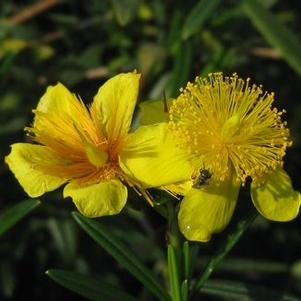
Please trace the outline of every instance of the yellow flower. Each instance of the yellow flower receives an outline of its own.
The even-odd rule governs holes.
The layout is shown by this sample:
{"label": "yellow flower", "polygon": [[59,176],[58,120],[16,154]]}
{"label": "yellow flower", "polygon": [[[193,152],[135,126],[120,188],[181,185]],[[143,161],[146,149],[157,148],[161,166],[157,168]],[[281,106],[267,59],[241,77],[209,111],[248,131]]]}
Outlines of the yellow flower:
{"label": "yellow flower", "polygon": [[[274,94],[263,92],[261,86],[250,85],[249,80],[244,81],[235,74],[230,77],[226,77],[221,73],[215,73],[206,78],[196,78],[195,83],[189,83],[169,109],[169,128],[177,142],[179,147],[189,152],[194,167],[193,182],[193,188],[187,192],[181,204],[178,217],[180,229],[188,240],[208,241],[213,233],[222,231],[229,222],[233,214],[241,185],[245,185],[248,178],[252,179],[251,188],[251,195],[254,205],[262,215],[269,219],[277,221],[287,221],[293,219],[298,213],[301,200],[299,192],[294,191],[289,177],[282,168],[283,160],[286,150],[291,144],[289,136],[289,130],[281,119],[283,112],[273,108]],[[207,174],[207,179],[199,178],[201,173]]]}
{"label": "yellow flower", "polygon": [[49,87],[34,111],[35,116],[32,126],[26,129],[28,133],[36,144],[26,143],[13,143],[11,152],[5,159],[15,176],[29,196],[36,197],[53,190],[66,183],[64,190],[64,197],[71,197],[80,212],[89,217],[117,214],[124,206],[127,199],[127,189],[125,184],[129,185],[147,197],[144,188],[163,185],[187,179],[188,175],[187,162],[174,152],[174,157],[169,157],[169,152],[175,149],[172,140],[166,134],[167,124],[154,125],[141,127],[135,131],[129,133],[132,117],[136,103],[138,92],[140,75],[135,73],[118,74],[106,82],[99,90],[90,106],[86,107],[83,102],[70,92],[61,83]]}

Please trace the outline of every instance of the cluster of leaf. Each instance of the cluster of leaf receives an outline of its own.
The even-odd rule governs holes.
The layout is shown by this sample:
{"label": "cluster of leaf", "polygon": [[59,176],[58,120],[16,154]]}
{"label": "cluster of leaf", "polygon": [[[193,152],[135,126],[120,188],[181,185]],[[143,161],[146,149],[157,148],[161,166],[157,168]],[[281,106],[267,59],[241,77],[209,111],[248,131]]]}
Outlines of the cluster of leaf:
{"label": "cluster of leaf", "polygon": [[[165,94],[172,97],[177,95],[179,88],[197,75],[205,75],[211,71],[237,72],[243,77],[249,77],[269,90],[276,93],[277,107],[286,107],[288,123],[292,131],[294,145],[287,158],[288,169],[298,189],[301,166],[300,154],[301,140],[300,102],[301,88],[300,82],[301,66],[300,5],[299,1],[255,0],[145,1],[141,0],[73,1],[44,0],[44,7],[39,6],[39,1],[28,0],[24,1],[2,1],[0,12],[0,152],[1,158],[9,152],[9,145],[14,142],[26,140],[22,127],[29,124],[32,117],[31,111],[48,85],[60,81],[82,96],[89,103],[103,80],[122,71],[137,69],[143,74],[141,95],[143,99],[159,99]],[[153,300],[151,293],[160,291],[150,275],[141,276],[141,267],[132,266],[129,258],[120,262],[120,253],[114,253],[101,227],[76,215],[77,224],[70,216],[71,202],[63,201],[60,193],[52,193],[29,216],[0,237],[0,299],[60,300],[70,297],[76,300],[81,298],[57,286],[46,277],[44,272],[54,267],[70,271],[49,270],[49,276],[81,295],[94,300],[135,300],[124,294],[117,296],[116,286],[124,288],[129,294],[141,300]],[[213,300],[295,300],[284,294],[275,294],[274,290],[290,292],[301,296],[300,220],[284,225],[275,225],[258,218],[251,231],[245,239],[241,240],[230,257],[214,257],[212,262],[208,257],[224,244],[224,235],[217,236],[209,245],[191,246],[196,258],[194,270],[203,293],[210,294]],[[165,221],[151,211],[136,195],[131,200],[132,209],[119,216],[102,219],[112,236],[116,236],[135,253],[161,281],[165,285],[168,272],[166,266],[164,250]],[[26,198],[23,192],[5,165],[0,164],[0,230],[1,234],[36,205],[36,201],[28,201],[10,212],[8,208]],[[214,279],[203,286],[204,278],[199,278],[202,268],[208,277],[217,258],[219,266]],[[79,228],[78,222],[119,264],[95,245]],[[234,225],[239,215],[249,209],[247,203],[239,202],[239,207],[230,227]],[[124,268],[131,271],[134,276],[141,279],[141,283],[125,272]]]}

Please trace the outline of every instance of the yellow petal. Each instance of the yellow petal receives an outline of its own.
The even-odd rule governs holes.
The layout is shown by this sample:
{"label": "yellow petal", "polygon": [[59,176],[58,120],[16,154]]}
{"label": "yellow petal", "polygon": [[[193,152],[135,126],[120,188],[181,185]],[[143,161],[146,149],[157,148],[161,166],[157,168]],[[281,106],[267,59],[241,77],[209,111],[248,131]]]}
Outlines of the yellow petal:
{"label": "yellow petal", "polygon": [[[44,94],[41,98],[37,106],[36,110],[34,110],[35,116],[33,124],[33,128],[40,129],[44,129],[45,125],[44,121],[45,117],[43,117],[45,113],[50,113],[56,115],[69,114],[67,115],[72,116],[72,108],[74,103],[78,102],[76,98],[65,86],[59,83],[54,86],[49,86]],[[74,114],[74,108],[73,111]]]}
{"label": "yellow petal", "polygon": [[236,204],[239,190],[239,186],[230,181],[216,183],[212,182],[200,189],[192,189],[182,200],[178,216],[179,226],[182,233],[188,240],[206,242],[210,240],[213,233],[217,233],[223,230],[229,222],[233,214]]}
{"label": "yellow petal", "polygon": [[50,153],[48,148],[43,146],[24,143],[18,143],[11,146],[11,152],[7,157],[6,155],[5,161],[27,194],[31,197],[38,197],[46,192],[54,190],[60,186],[69,179],[54,176],[52,175],[47,175],[43,169],[41,169],[41,163],[46,161],[51,163],[52,161],[57,164],[58,160]]}
{"label": "yellow petal", "polygon": [[140,115],[139,119],[140,121],[140,125],[147,125],[162,122],[167,122],[168,120],[168,109],[172,102],[172,99],[168,99],[166,104],[165,105],[164,100],[146,101],[142,102],[139,106],[140,110]]}
{"label": "yellow petal", "polygon": [[131,125],[132,117],[135,107],[139,90],[139,83],[140,75],[135,73],[122,73],[110,79],[103,84],[94,98],[92,106],[92,111],[97,112],[99,116],[98,119],[104,126],[104,130],[108,139],[109,144],[120,139],[120,137],[125,137]]}
{"label": "yellow petal", "polygon": [[118,214],[126,204],[127,196],[127,188],[118,180],[112,180],[104,182],[84,187],[81,187],[74,181],[65,186],[64,191],[64,197],[71,197],[76,206],[81,213],[86,216],[91,217],[98,217],[102,216]]}
{"label": "yellow petal", "polygon": [[191,190],[192,186],[192,181],[190,180],[186,181],[184,181],[175,183],[173,184],[167,185],[163,187],[162,188],[167,190],[175,194],[181,195],[183,196],[187,194]]}
{"label": "yellow petal", "polygon": [[293,219],[298,215],[299,209],[301,202],[301,196],[299,192],[294,190],[290,179],[287,173],[282,169],[277,169],[276,171],[268,175],[265,180],[264,184],[258,187],[252,184],[251,187],[251,194],[252,200],[257,210],[266,218],[275,221],[289,221]]}
{"label": "yellow petal", "polygon": [[141,127],[136,131],[128,136],[127,144],[120,156],[120,166],[127,175],[139,182],[145,187],[156,187],[170,184],[190,179],[192,172],[192,167],[188,159],[188,154],[177,148],[172,137],[168,132],[167,125],[166,123],[159,124]]}
{"label": "yellow petal", "polygon": [[49,112],[63,111],[67,113],[70,113],[70,103],[72,103],[75,99],[75,97],[63,84],[59,83],[54,86],[51,86],[47,87],[47,89],[45,93],[40,100],[37,106],[36,110],[46,113]]}

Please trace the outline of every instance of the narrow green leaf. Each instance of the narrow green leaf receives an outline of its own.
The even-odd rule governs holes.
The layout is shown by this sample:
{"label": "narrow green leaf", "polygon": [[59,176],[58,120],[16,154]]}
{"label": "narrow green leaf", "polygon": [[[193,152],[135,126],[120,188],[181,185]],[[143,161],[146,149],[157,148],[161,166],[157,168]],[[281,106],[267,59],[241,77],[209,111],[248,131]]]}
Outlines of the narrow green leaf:
{"label": "narrow green leaf", "polygon": [[220,3],[222,1],[218,0],[200,0],[191,11],[188,15],[185,21],[182,31],[182,37],[185,41],[187,39],[195,33],[198,32],[205,22],[212,14],[216,9]]}
{"label": "narrow green leaf", "polygon": [[0,288],[1,296],[4,296],[6,300],[11,300],[16,286],[15,276],[15,272],[14,267],[12,261],[6,260],[2,260],[0,266]]}
{"label": "narrow green leaf", "polygon": [[257,0],[245,0],[242,6],[246,14],[250,19],[254,25],[257,29],[271,45],[279,50],[282,56],[287,62],[295,72],[301,76],[301,44],[298,38],[283,24],[272,14]]}
{"label": "narrow green leaf", "polygon": [[72,264],[77,258],[77,249],[78,243],[77,238],[77,234],[74,228],[76,226],[73,221],[74,220],[63,218],[64,219],[50,218],[47,221],[47,225],[50,233],[52,237],[53,241],[60,253],[61,258],[63,258],[64,262],[70,266],[72,266]]}
{"label": "narrow green leaf", "polygon": [[184,267],[184,277],[185,279],[189,279],[190,275],[191,265],[191,256],[189,242],[187,241],[186,240],[183,244],[183,249]]}
{"label": "narrow green leaf", "polygon": [[22,202],[14,206],[3,211],[0,215],[0,236],[8,230],[13,226],[20,220],[25,216],[38,205],[40,204],[40,201],[36,199],[30,199]]}
{"label": "narrow green leaf", "polygon": [[188,41],[182,42],[178,47],[175,56],[173,69],[172,74],[172,76],[170,80],[168,92],[170,92],[171,97],[172,96],[177,95],[180,88],[181,87],[186,83],[190,74],[191,66],[192,65],[193,49],[192,41]]}
{"label": "narrow green leaf", "polygon": [[258,212],[253,209],[253,210],[248,217],[240,221],[237,225],[233,232],[228,236],[226,241],[224,245],[222,247],[210,260],[205,269],[205,270],[200,277],[196,282],[195,287],[198,290],[202,288],[202,287],[206,282],[212,273],[225,257],[233,248],[236,244],[258,215]]}
{"label": "narrow green leaf", "polygon": [[172,55],[173,54],[174,54],[179,45],[179,41],[181,41],[181,34],[183,21],[183,17],[184,17],[179,10],[174,10],[173,14],[168,18],[170,18],[169,23],[169,28],[167,37],[165,43],[166,41],[166,47]]}
{"label": "narrow green leaf", "polygon": [[188,301],[189,299],[189,284],[187,279],[183,281],[181,287],[181,291],[182,301]]}
{"label": "narrow green leaf", "polygon": [[181,293],[180,288],[181,290],[179,279],[179,271],[177,263],[175,251],[172,245],[170,244],[169,243],[167,252],[168,262],[168,268],[169,274],[170,286],[172,298],[173,301],[181,301]]}
{"label": "narrow green leaf", "polygon": [[188,241],[185,241],[183,244],[183,262],[184,268],[183,266],[184,274],[184,280],[182,283],[181,288],[181,292],[182,300],[184,301],[188,301],[189,295],[189,287],[191,271],[191,266],[192,262],[191,259],[191,255],[190,246]]}
{"label": "narrow green leaf", "polygon": [[122,266],[126,269],[140,281],[147,289],[161,300],[170,300],[168,295],[157,280],[153,274],[139,259],[135,253],[134,253],[116,237],[103,225],[96,221],[85,217],[80,214],[76,212],[72,214],[77,223],[81,226],[83,230],[93,238],[97,244],[98,244]]}
{"label": "narrow green leaf", "polygon": [[260,286],[245,283],[241,282],[220,280],[209,280],[204,286],[201,291],[209,295],[222,297],[231,300],[247,301],[266,300],[289,301],[301,301],[301,299],[290,295],[284,292],[278,291]]}
{"label": "narrow green leaf", "polygon": [[112,285],[103,281],[99,281],[92,277],[77,273],[58,269],[51,269],[45,272],[49,277],[62,286],[82,296],[91,300],[100,301],[139,301],[127,293],[123,291],[118,287]]}
{"label": "narrow green leaf", "polygon": [[290,265],[286,263],[264,260],[252,259],[240,258],[234,257],[236,258],[229,258],[223,261],[220,266],[219,270],[227,271],[231,271],[231,273],[237,272],[238,273],[251,273],[249,272],[264,274],[262,273],[269,274],[274,274],[289,273]]}
{"label": "narrow green leaf", "polygon": [[14,62],[15,59],[17,55],[16,53],[8,52],[8,54],[7,52],[3,58],[2,58],[0,53],[1,64],[0,65],[0,75],[7,73],[9,69],[13,66]]}
{"label": "narrow green leaf", "polygon": [[138,0],[111,0],[113,7],[114,12],[117,20],[120,25],[123,26],[127,25],[132,19],[135,15],[138,9],[138,6],[140,1]]}

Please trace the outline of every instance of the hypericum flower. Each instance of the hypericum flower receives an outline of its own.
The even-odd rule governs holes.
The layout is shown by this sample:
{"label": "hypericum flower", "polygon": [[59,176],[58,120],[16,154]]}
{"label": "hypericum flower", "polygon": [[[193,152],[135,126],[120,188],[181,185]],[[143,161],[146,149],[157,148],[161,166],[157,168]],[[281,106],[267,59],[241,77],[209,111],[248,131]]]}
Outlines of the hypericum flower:
{"label": "hypericum flower", "polygon": [[[293,219],[298,213],[301,199],[299,192],[293,190],[290,179],[282,168],[284,155],[291,142],[286,124],[280,119],[283,112],[273,108],[274,94],[263,92],[261,86],[251,85],[248,78],[245,82],[235,74],[230,77],[226,77],[221,73],[215,73],[206,78],[197,77],[194,83],[188,83],[186,88],[181,90],[181,94],[173,103],[169,110],[170,121],[169,128],[176,140],[179,147],[189,152],[195,169],[192,178],[193,187],[185,196],[181,204],[178,217],[180,229],[188,240],[208,241],[213,233],[223,230],[231,219],[237,200],[240,186],[245,184],[248,178],[252,179],[251,190],[251,195],[254,205],[262,215],[269,219],[277,221],[287,221]],[[208,178],[197,178],[207,176]]]}
{"label": "hypericum flower", "polygon": [[[174,150],[173,141],[166,134],[167,124],[141,127],[130,134],[129,131],[138,93],[140,75],[135,73],[118,74],[106,82],[99,90],[90,106],[86,107],[84,103],[71,93],[61,84],[49,87],[34,111],[35,116],[32,126],[25,129],[36,144],[26,143],[13,143],[11,152],[6,158],[6,162],[28,195],[32,197],[36,197],[53,190],[66,183],[64,190],[64,197],[70,196],[79,210],[85,215],[92,217],[116,214],[124,207],[127,197],[126,183],[148,197],[143,188],[163,185],[187,179],[187,162],[181,159]],[[175,156],[169,156],[170,150]]]}

